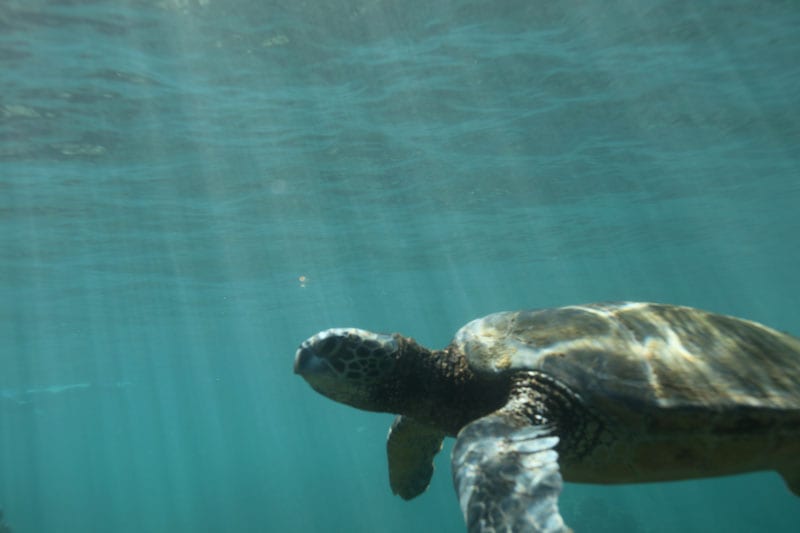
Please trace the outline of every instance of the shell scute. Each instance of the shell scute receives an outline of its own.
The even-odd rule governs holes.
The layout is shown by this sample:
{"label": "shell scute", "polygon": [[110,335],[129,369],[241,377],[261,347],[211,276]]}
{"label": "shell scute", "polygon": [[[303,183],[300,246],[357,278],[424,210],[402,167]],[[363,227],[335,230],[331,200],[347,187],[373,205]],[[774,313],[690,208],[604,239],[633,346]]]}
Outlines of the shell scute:
{"label": "shell scute", "polygon": [[646,303],[622,302],[526,311],[496,313],[468,323],[454,336],[454,345],[463,352],[472,368],[479,373],[499,373],[516,370],[540,370],[563,382],[582,395],[604,400],[612,398],[629,403],[654,403],[661,407],[687,407],[720,408],[735,406],[800,410],[800,340],[754,322],[686,307]]}

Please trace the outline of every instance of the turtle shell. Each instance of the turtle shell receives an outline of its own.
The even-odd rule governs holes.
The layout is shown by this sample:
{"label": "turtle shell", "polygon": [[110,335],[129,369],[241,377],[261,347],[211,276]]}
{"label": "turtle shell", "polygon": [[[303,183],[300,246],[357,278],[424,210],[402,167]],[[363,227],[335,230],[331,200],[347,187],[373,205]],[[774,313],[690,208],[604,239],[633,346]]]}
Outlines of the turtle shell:
{"label": "turtle shell", "polygon": [[481,375],[526,370],[538,370],[560,381],[588,402],[612,403],[655,407],[700,408],[720,411],[740,407],[800,411],[800,339],[753,322],[685,307],[645,303],[623,302],[574,306],[551,309],[496,313],[470,322],[457,332],[453,343],[466,357],[472,369]]}

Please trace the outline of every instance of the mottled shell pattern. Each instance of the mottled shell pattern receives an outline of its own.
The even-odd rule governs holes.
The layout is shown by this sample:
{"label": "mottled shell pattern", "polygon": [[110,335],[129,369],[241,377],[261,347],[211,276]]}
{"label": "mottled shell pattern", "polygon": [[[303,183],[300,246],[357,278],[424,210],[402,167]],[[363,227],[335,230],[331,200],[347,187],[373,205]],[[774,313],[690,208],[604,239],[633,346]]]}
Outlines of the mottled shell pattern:
{"label": "mottled shell pattern", "polygon": [[465,355],[471,367],[478,373],[501,373],[520,369],[539,370],[561,381],[586,399],[599,398],[655,404],[659,407],[704,407],[720,408],[742,406],[773,409],[799,409],[800,402],[800,339],[753,322],[685,307],[644,303],[622,302],[527,311],[495,313],[471,322],[458,331],[453,341],[455,348]]}

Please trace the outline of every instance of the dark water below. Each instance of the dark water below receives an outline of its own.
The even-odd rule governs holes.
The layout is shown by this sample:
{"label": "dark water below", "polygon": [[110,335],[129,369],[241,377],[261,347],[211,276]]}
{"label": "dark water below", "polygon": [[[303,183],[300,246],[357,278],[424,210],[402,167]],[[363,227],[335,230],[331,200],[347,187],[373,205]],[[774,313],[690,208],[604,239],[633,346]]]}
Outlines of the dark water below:
{"label": "dark water below", "polygon": [[[295,345],[319,329],[346,325],[406,333],[431,346],[443,346],[464,322],[492,311],[624,298],[682,303],[758,320],[800,334],[798,266],[800,259],[800,5],[791,1],[483,1],[1,0],[0,5],[0,507],[15,533],[324,531],[329,532],[464,531],[450,479],[447,442],[430,491],[410,504],[390,495],[383,444],[391,416],[357,412],[317,396],[291,372]],[[797,531],[800,505],[773,472],[724,479],[618,487],[567,484],[562,500],[563,513],[576,531],[707,532]]]}

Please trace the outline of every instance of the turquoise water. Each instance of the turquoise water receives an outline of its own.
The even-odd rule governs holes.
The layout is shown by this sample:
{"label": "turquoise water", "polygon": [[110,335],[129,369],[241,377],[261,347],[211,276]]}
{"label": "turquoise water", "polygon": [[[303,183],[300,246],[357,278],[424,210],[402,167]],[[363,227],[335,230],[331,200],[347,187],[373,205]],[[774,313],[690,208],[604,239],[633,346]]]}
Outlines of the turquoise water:
{"label": "turquoise water", "polygon": [[[465,1],[3,0],[0,4],[0,505],[13,532],[458,532],[464,529],[449,474],[447,441],[429,492],[408,504],[389,493],[383,443],[392,416],[352,410],[316,395],[291,369],[297,343],[322,328],[353,325],[380,331],[401,331],[432,347],[444,346],[461,324],[492,311],[630,298],[681,303],[758,320],[800,334],[798,267],[800,236],[800,5],[791,1]],[[708,532],[797,531],[800,503],[771,472],[715,480],[614,487],[566,484],[561,509],[575,531]]]}

